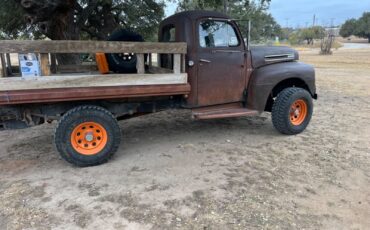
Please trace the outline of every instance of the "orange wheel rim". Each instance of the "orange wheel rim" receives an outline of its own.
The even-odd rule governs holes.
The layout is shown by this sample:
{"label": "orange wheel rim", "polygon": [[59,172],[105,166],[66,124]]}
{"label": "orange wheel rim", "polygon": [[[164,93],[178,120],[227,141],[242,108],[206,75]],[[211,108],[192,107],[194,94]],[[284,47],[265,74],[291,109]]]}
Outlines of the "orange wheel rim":
{"label": "orange wheel rim", "polygon": [[290,120],[293,125],[298,126],[302,124],[305,120],[307,116],[308,111],[308,107],[306,102],[304,100],[300,99],[298,100],[297,100],[291,105],[290,114]]}
{"label": "orange wheel rim", "polygon": [[84,122],[75,127],[71,135],[71,140],[72,146],[74,150],[83,155],[95,155],[102,151],[106,145],[108,140],[107,130],[101,125],[95,122]]}

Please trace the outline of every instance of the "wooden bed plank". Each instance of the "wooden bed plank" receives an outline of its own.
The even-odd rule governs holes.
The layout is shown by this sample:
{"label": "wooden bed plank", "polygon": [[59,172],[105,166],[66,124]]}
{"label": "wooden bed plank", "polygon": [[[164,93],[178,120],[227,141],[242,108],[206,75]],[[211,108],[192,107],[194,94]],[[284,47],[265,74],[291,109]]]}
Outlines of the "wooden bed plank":
{"label": "wooden bed plank", "polygon": [[12,91],[6,91],[0,92],[0,105],[9,105],[39,103],[64,102],[73,101],[98,100],[117,99],[158,96],[183,95],[189,94],[191,89],[190,85],[187,82],[186,84],[164,85],[131,86],[120,86],[98,87],[67,88],[55,89],[20,90]]}
{"label": "wooden bed plank", "polygon": [[187,74],[111,74],[107,75],[66,75],[56,76],[56,75],[44,77],[39,77],[35,79],[25,79],[20,77],[6,78],[0,78],[0,91],[24,90],[35,89],[44,89],[67,88],[90,87],[124,86],[147,85],[160,85],[183,84],[187,83]]}

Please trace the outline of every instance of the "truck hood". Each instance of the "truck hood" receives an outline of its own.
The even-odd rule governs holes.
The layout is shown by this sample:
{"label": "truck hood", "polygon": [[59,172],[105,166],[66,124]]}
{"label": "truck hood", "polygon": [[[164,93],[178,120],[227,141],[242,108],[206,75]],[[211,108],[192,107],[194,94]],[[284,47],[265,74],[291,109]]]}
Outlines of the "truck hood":
{"label": "truck hood", "polygon": [[253,68],[257,69],[258,68],[268,65],[276,63],[286,62],[299,60],[299,55],[297,51],[289,47],[279,46],[253,46],[255,47],[251,47],[251,55]]}

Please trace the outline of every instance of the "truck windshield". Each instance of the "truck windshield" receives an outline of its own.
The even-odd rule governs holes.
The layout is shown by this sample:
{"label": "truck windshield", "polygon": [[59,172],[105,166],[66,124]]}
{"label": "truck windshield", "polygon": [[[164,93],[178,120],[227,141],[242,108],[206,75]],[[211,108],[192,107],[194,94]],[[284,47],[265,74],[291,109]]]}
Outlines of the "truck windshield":
{"label": "truck windshield", "polygon": [[207,20],[200,22],[199,31],[199,38],[200,46],[204,48],[223,47],[232,47],[239,46],[240,44],[236,31],[230,23],[222,21]]}

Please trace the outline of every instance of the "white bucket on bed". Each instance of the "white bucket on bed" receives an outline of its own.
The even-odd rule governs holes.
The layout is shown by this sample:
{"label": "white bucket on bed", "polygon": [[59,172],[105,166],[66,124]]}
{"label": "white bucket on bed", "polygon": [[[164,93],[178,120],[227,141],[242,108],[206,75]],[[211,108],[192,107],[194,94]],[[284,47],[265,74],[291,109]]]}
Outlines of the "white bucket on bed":
{"label": "white bucket on bed", "polygon": [[22,75],[22,78],[36,78],[39,76],[41,76],[41,70],[40,63],[37,58],[36,54],[32,53],[28,53],[30,54],[19,54],[19,57],[20,71]]}

